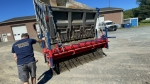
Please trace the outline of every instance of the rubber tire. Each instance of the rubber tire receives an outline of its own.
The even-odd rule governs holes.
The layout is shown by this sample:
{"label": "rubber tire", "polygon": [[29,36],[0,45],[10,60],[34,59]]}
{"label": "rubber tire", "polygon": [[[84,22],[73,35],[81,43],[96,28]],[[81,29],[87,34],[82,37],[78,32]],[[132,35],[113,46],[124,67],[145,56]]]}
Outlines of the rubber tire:
{"label": "rubber tire", "polygon": [[113,28],[113,31],[116,31],[117,29],[118,28]]}

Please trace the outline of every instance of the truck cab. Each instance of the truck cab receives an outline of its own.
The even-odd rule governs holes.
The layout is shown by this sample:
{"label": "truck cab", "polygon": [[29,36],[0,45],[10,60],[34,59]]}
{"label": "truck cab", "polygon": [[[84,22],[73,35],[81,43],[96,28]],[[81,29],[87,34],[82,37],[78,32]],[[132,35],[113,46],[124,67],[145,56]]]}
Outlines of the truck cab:
{"label": "truck cab", "polygon": [[118,27],[117,28],[117,23],[116,25],[113,21],[107,20],[102,23],[109,29],[107,30],[116,31]]}

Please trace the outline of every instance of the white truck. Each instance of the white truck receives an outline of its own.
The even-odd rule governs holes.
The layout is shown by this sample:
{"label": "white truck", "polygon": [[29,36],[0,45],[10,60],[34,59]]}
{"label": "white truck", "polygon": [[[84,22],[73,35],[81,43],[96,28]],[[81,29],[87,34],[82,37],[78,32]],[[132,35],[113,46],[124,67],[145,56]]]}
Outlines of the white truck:
{"label": "white truck", "polygon": [[107,20],[101,23],[106,26],[108,29],[108,30],[115,31],[116,31],[118,27],[117,24],[116,25],[113,21],[109,20]]}

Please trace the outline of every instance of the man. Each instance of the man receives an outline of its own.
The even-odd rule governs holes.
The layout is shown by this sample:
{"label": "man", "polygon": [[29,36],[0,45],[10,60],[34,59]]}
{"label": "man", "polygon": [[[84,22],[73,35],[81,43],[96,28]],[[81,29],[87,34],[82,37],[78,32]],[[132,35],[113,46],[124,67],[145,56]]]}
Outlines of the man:
{"label": "man", "polygon": [[24,34],[22,34],[21,37],[22,39],[13,44],[12,49],[12,53],[14,54],[14,58],[17,64],[18,70],[19,79],[23,82],[25,83],[23,84],[29,84],[29,73],[31,76],[31,80],[32,84],[36,84],[36,62],[35,60],[33,47],[32,45],[38,42],[41,42],[45,40],[44,38],[41,40],[30,39],[28,34],[26,33]]}

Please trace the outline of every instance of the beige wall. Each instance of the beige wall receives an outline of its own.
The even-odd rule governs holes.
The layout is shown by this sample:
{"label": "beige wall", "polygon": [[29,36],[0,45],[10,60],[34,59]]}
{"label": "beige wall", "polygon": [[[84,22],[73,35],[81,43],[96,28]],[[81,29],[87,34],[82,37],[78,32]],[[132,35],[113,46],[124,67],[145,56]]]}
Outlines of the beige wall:
{"label": "beige wall", "polygon": [[27,31],[31,38],[36,38],[37,37],[36,32],[34,29],[34,26],[35,22],[30,22],[26,23],[26,25]]}
{"label": "beige wall", "polygon": [[104,20],[110,20],[117,24],[121,24],[123,19],[123,12],[121,11],[115,11],[113,12],[106,12],[108,13],[104,12],[106,13],[101,13],[101,15],[104,15]]}
{"label": "beige wall", "polygon": [[0,30],[1,34],[5,34],[10,33],[11,35],[12,36],[7,36],[8,41],[14,41],[13,31],[12,30],[12,26],[23,25],[25,25],[27,29],[27,31],[31,38],[36,38],[36,36],[37,38],[36,33],[34,29],[34,26],[33,26],[35,23],[35,21],[27,21],[23,22],[13,23],[10,24],[0,25]]}
{"label": "beige wall", "polygon": [[12,30],[10,26],[11,25],[3,25],[5,26],[0,26],[0,30],[1,34],[5,34],[10,33],[11,35],[12,36],[7,36],[7,38],[9,41],[13,41],[14,39],[14,37],[12,35]]}

